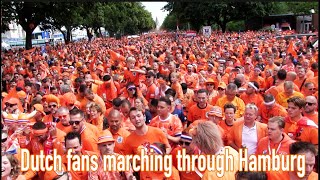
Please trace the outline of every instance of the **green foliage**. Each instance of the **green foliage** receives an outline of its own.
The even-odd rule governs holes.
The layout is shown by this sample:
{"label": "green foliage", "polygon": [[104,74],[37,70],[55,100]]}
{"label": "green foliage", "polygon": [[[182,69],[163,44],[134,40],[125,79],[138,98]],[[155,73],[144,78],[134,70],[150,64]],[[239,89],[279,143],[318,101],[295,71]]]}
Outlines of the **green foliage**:
{"label": "green foliage", "polygon": [[238,21],[231,21],[227,23],[226,28],[228,31],[233,31],[237,32],[240,31],[244,31],[245,29],[245,22],[242,20]]}
{"label": "green foliage", "polygon": [[[2,12],[2,17],[1,32],[8,30],[8,26],[11,21],[15,21],[22,26],[26,33],[26,48],[28,49],[32,48],[31,38],[33,30],[39,25],[41,25],[43,29],[47,29],[60,30],[63,34],[66,42],[71,41],[71,31],[75,28],[84,28],[88,31],[89,40],[92,36],[91,29],[99,36],[101,35],[100,27],[104,27],[111,34],[118,33],[124,35],[141,33],[155,28],[155,23],[150,12],[144,9],[143,5],[138,2],[50,2],[20,2],[5,2],[1,4]],[[67,31],[62,31],[62,27],[66,27]]]}
{"label": "green foliage", "polygon": [[163,9],[167,10],[173,14],[175,14],[179,22],[189,22],[193,28],[197,31],[204,25],[218,24],[224,33],[227,23],[231,21],[242,20],[246,18],[253,17],[260,17],[266,15],[270,10],[272,6],[267,2],[214,2],[203,2],[199,4],[198,2],[171,2],[166,5]]}

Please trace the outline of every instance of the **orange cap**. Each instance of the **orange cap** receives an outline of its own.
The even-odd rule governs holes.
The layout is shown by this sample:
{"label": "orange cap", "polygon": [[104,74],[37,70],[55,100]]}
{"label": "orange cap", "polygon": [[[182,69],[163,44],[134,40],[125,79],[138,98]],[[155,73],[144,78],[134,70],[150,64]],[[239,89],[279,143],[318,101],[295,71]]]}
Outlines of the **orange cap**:
{"label": "orange cap", "polygon": [[227,86],[226,85],[224,82],[220,82],[218,86],[219,89],[219,87],[225,89],[226,89]]}
{"label": "orange cap", "polygon": [[59,103],[60,102],[58,97],[52,94],[49,94],[45,96],[45,99],[47,103],[54,102],[56,102],[58,105]]}
{"label": "orange cap", "polygon": [[110,131],[106,129],[107,130],[105,130],[101,132],[99,137],[98,140],[98,144],[112,141],[113,143],[115,140],[112,135]]}
{"label": "orange cap", "polygon": [[17,92],[18,97],[21,98],[26,98],[27,96],[25,92],[24,91],[21,91]]}
{"label": "orange cap", "polygon": [[36,110],[40,112],[44,115],[46,115],[44,111],[44,109],[42,105],[40,104],[34,104],[33,106]]}

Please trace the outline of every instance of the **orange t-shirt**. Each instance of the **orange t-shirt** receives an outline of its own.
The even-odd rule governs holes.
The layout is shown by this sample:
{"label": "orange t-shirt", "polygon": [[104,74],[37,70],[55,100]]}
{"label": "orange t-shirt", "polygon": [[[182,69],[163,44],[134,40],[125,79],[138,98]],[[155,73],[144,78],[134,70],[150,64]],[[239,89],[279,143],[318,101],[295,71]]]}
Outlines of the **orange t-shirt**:
{"label": "orange t-shirt", "polygon": [[241,94],[240,98],[243,100],[246,105],[250,103],[254,103],[258,108],[263,102],[263,99],[261,95],[259,94],[253,93],[255,94],[249,95],[245,93],[244,93],[242,94]]}
{"label": "orange t-shirt", "polygon": [[280,104],[275,103],[271,109],[267,109],[267,107],[262,103],[259,108],[258,115],[260,116],[263,123],[267,124],[269,119],[276,116],[280,116],[285,117],[287,116],[287,112],[285,108],[284,107],[279,105]]}
{"label": "orange t-shirt", "polygon": [[[125,70],[124,73],[124,78],[128,84],[128,82],[130,82],[134,83],[137,87],[139,87],[140,81],[140,76],[141,74],[137,72],[132,72],[128,70]],[[138,68],[135,68],[135,70],[138,70]]]}
{"label": "orange t-shirt", "polygon": [[291,138],[296,140],[298,141],[302,141],[309,142],[313,144],[318,145],[318,128],[316,128],[312,126],[306,125],[306,123],[301,123],[305,121],[313,121],[305,117],[303,117],[299,120],[295,122],[296,121],[292,121],[290,117],[288,115],[285,119],[285,125],[284,132],[288,134]]}
{"label": "orange t-shirt", "polygon": [[200,119],[206,119],[206,113],[210,111],[210,110],[213,106],[207,103],[207,104],[205,108],[201,108],[197,105],[199,104],[195,104],[188,109],[188,115],[187,117],[188,121],[193,122]]}
{"label": "orange t-shirt", "polygon": [[304,113],[304,116],[310,119],[311,120],[312,120],[316,123],[314,124],[318,124],[318,112],[314,112],[313,114],[308,114]]}
{"label": "orange t-shirt", "polygon": [[181,85],[177,82],[176,82],[172,84],[171,87],[171,88],[175,90],[177,95],[177,99],[178,99],[182,100],[184,96],[183,95],[183,91]]}
{"label": "orange t-shirt", "polygon": [[162,129],[162,128],[166,129],[167,133],[171,136],[175,136],[176,137],[181,136],[181,135],[183,128],[181,121],[178,117],[172,114],[169,114],[168,118],[164,120],[160,119],[160,116],[157,116],[152,119],[149,125],[149,126],[156,127]]}
{"label": "orange t-shirt", "polygon": [[[130,134],[131,133],[123,128],[120,128],[117,133],[113,134],[113,138],[115,139],[115,145],[114,152],[120,154],[124,154],[125,148],[124,144],[126,139]],[[110,132],[110,127],[109,130]]]}
{"label": "orange t-shirt", "polygon": [[126,139],[124,145],[125,148],[126,146],[125,153],[126,154],[138,154],[138,150],[137,148],[145,143],[149,143],[151,144],[157,142],[163,143],[164,144],[168,147],[170,147],[168,140],[163,132],[158,128],[148,126],[148,129],[146,133],[147,134],[141,135],[136,134],[136,132],[132,132]]}

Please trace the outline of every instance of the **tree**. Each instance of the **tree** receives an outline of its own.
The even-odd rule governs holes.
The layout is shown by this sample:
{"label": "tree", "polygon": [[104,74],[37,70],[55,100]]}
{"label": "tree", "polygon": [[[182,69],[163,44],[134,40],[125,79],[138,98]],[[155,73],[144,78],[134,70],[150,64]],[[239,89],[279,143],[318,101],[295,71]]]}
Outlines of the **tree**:
{"label": "tree", "polygon": [[[72,2],[51,2],[50,4],[52,8],[50,10],[49,14],[41,24],[43,29],[46,29],[59,30],[63,35],[65,43],[67,44],[71,41],[72,31],[74,29],[80,26],[83,20],[84,19],[80,16],[80,12],[81,8],[78,3]],[[63,26],[67,30],[65,31],[63,30]]]}
{"label": "tree", "polygon": [[2,2],[2,8],[5,13],[6,14],[2,14],[5,15],[4,19],[7,20],[3,23],[8,23],[10,19],[16,22],[21,25],[23,29],[26,33],[26,39],[25,48],[27,49],[31,49],[32,47],[32,33],[37,26],[45,19],[50,8],[49,3],[45,2],[25,2],[14,1],[10,2]]}
{"label": "tree", "polygon": [[272,7],[269,2],[222,2],[218,3],[214,2],[205,2],[201,3],[193,2],[169,2],[163,9],[167,10],[171,13],[174,13],[179,21],[186,22],[184,21],[190,22],[191,26],[198,32],[203,25],[211,25],[215,23],[219,25],[224,33],[226,29],[226,24],[231,21],[241,20],[246,18],[255,16],[257,17],[261,17],[267,14],[271,7]]}

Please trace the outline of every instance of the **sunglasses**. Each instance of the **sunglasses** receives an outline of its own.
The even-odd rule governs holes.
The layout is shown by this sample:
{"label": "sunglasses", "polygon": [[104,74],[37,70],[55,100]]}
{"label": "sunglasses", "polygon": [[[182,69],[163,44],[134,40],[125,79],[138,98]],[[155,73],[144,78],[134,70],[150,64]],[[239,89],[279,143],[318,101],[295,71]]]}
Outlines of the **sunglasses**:
{"label": "sunglasses", "polygon": [[182,145],[188,146],[192,143],[189,142],[179,141],[179,144]]}
{"label": "sunglasses", "polygon": [[214,86],[214,84],[207,84],[207,86]]}
{"label": "sunglasses", "polygon": [[16,104],[11,104],[7,103],[6,106],[11,107],[18,105]]}
{"label": "sunglasses", "polygon": [[7,141],[7,138],[5,138],[0,141],[3,143]]}
{"label": "sunglasses", "polygon": [[311,106],[315,104],[315,103],[306,102],[306,105]]}
{"label": "sunglasses", "polygon": [[71,125],[76,124],[74,125],[79,125],[81,121],[69,121],[70,126]]}
{"label": "sunglasses", "polygon": [[52,108],[52,107],[56,108],[58,106],[56,105],[48,105],[48,108]]}
{"label": "sunglasses", "polygon": [[128,91],[132,91],[136,89],[135,88],[132,88],[128,89]]}
{"label": "sunglasses", "polygon": [[151,78],[151,76],[146,76],[146,78]]}
{"label": "sunglasses", "polygon": [[63,116],[58,116],[59,119],[64,118],[68,117],[66,116],[68,115],[61,115]]}
{"label": "sunglasses", "polygon": [[225,90],[222,88],[218,87],[219,92],[221,90]]}
{"label": "sunglasses", "polygon": [[317,88],[312,88],[307,90],[313,91],[317,90],[315,89]]}

